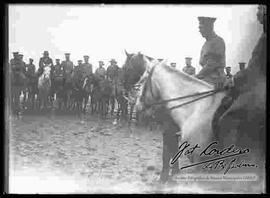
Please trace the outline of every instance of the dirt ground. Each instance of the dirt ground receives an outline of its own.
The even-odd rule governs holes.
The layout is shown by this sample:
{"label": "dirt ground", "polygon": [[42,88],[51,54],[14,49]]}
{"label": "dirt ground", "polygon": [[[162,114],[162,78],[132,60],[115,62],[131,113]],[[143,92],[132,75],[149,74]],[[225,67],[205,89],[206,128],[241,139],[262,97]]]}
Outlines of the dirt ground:
{"label": "dirt ground", "polygon": [[[130,127],[122,123],[114,125],[111,119],[106,120],[102,120],[90,115],[86,118],[85,122],[81,123],[79,119],[72,116],[25,115],[20,119],[12,117],[9,118],[10,128],[9,132],[10,138],[9,157],[9,187],[11,193],[108,193],[112,194],[119,193],[222,193],[245,193],[249,192],[261,193],[262,189],[248,189],[240,183],[236,185],[231,182],[227,183],[227,186],[217,182],[212,183],[200,182],[187,182],[179,181],[175,186],[165,185],[161,186],[157,181],[161,170],[162,160],[162,134],[160,130],[152,131],[134,126]],[[180,164],[188,163],[187,159],[182,158]]]}

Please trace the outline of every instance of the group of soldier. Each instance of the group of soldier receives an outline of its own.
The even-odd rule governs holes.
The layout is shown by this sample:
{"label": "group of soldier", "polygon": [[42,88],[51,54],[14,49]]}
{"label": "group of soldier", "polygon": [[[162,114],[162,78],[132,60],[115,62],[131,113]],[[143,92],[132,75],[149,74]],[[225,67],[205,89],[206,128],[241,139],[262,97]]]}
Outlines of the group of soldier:
{"label": "group of soldier", "polygon": [[[29,58],[29,64],[26,64],[23,60],[23,54],[19,54],[18,52],[13,52],[13,57],[10,61],[11,68],[12,72],[15,71],[19,71],[27,77],[33,77],[37,74],[38,77],[43,73],[44,67],[48,66],[51,67],[51,73],[53,78],[61,78],[63,77],[66,81],[67,84],[70,79],[72,74],[75,79],[83,79],[93,73],[92,69],[93,67],[91,63],[89,63],[89,55],[82,56],[84,57],[84,64],[82,60],[78,60],[78,64],[76,66],[70,59],[70,53],[65,53],[65,60],[60,63],[60,59],[55,59],[55,65],[53,62],[52,58],[49,57],[49,52],[44,50],[43,56],[39,61],[39,67],[36,72],[36,67],[33,62],[34,62],[32,58]],[[116,76],[119,68],[115,59],[111,59],[107,71],[104,67],[104,62],[99,60],[99,66],[94,73],[101,78],[109,77],[107,78],[114,79]]]}

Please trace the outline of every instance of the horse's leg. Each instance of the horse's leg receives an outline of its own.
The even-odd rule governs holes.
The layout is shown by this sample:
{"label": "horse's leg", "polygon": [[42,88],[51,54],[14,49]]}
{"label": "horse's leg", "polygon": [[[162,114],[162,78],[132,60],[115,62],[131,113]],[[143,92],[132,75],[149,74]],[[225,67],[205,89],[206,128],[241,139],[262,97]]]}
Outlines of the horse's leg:
{"label": "horse's leg", "polygon": [[114,112],[115,104],[115,100],[114,99],[116,98],[112,97],[111,96],[110,102],[111,100],[111,116],[113,116]]}
{"label": "horse's leg", "polygon": [[[178,124],[177,126],[169,115],[167,115],[167,118],[164,123],[163,142],[163,152],[162,156],[163,160],[163,166],[160,178],[161,181],[164,182],[168,180],[169,179],[170,161],[178,151],[178,139],[176,135],[176,132],[180,130],[179,129]],[[178,161],[172,165],[172,174],[179,172],[179,165]]]}
{"label": "horse's leg", "polygon": [[87,93],[85,93],[84,100],[83,112],[86,113],[86,110],[89,99],[89,94]]}
{"label": "horse's leg", "polygon": [[[132,122],[134,109],[134,105],[132,103],[130,106],[130,110],[129,114],[130,112],[129,117],[129,124]],[[137,113],[136,112],[136,117],[137,117]],[[136,119],[137,119],[137,118],[136,118]]]}
{"label": "horse's leg", "polygon": [[18,116],[19,115],[20,107],[19,105],[20,101],[20,93],[21,93],[19,89],[16,87],[14,91],[14,105],[15,115]]}

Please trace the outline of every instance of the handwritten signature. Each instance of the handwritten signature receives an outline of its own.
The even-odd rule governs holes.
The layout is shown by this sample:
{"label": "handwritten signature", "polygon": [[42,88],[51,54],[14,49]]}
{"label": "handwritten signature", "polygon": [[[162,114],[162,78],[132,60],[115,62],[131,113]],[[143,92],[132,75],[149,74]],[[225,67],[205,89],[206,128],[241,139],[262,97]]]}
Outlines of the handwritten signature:
{"label": "handwritten signature", "polygon": [[[237,156],[246,154],[250,152],[250,149],[246,148],[244,149],[238,148],[233,144],[228,147],[224,148],[220,150],[218,148],[214,148],[213,145],[217,145],[219,143],[215,141],[213,142],[212,142],[205,148],[200,152],[200,157],[202,157],[207,156],[207,157],[216,155],[217,157],[207,160],[188,165],[181,167],[181,169],[184,169],[200,165],[207,164],[203,166],[203,168],[204,169],[212,170],[225,169],[225,170],[224,174],[228,173],[229,170],[237,168],[252,167],[257,167],[257,165],[255,164],[246,163],[243,159],[238,165],[236,162],[236,158],[234,158],[228,163],[226,163],[225,159],[228,158],[235,157]],[[176,155],[175,155],[171,161],[172,166],[182,155],[188,156],[193,154],[195,150],[197,150],[201,148],[198,144],[192,146],[186,141],[179,146],[179,150]]]}

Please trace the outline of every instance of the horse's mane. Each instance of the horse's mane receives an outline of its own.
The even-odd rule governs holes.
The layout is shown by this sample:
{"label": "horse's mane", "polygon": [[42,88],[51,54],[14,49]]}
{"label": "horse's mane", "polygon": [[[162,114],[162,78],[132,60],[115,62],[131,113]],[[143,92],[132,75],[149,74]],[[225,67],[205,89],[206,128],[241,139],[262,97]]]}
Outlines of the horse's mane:
{"label": "horse's mane", "polygon": [[134,54],[130,54],[123,67],[124,70],[129,68],[127,66],[127,61],[132,60],[132,68],[134,73],[133,74],[129,76],[129,78],[133,78],[132,83],[137,82],[140,78],[141,76],[144,72],[146,68],[144,65],[147,64],[151,64],[159,67],[160,66],[170,73],[172,73],[183,78],[187,81],[194,83],[200,86],[205,86],[209,88],[213,88],[213,86],[204,81],[184,73],[171,67],[172,66],[168,66],[165,61],[160,62],[160,63],[155,59],[154,58],[138,53],[140,54],[136,54],[132,53]]}
{"label": "horse's mane", "polygon": [[184,78],[184,79],[193,83],[197,83],[195,84],[206,86],[210,88],[213,88],[211,84],[208,84],[208,83],[204,81],[187,74],[183,72],[181,72],[181,71],[171,67],[172,66],[168,66],[165,62],[162,62],[158,65],[160,66],[164,68],[164,69],[170,73],[176,74],[177,75],[182,77],[180,78]]}

